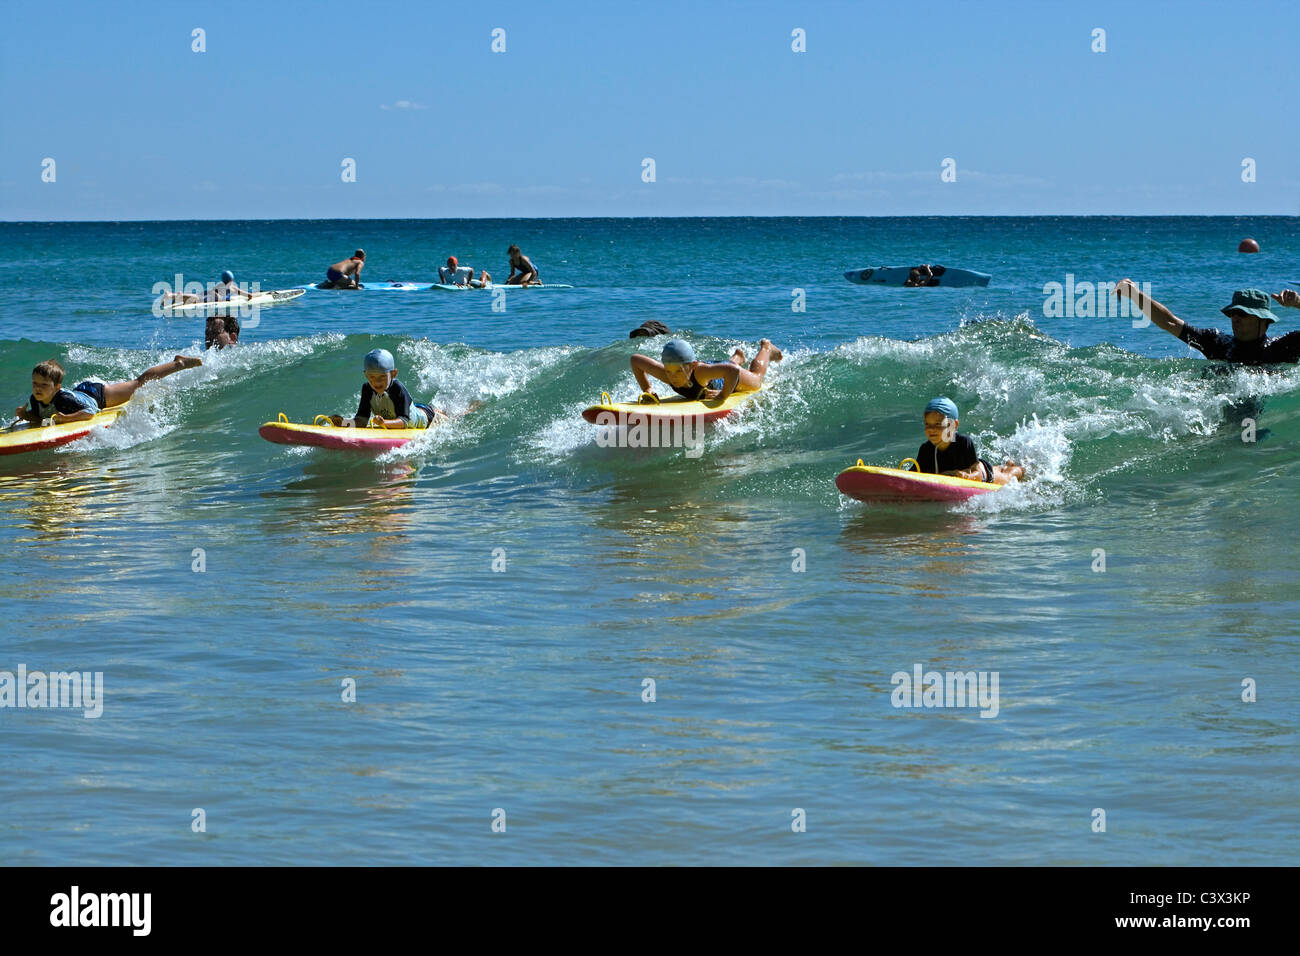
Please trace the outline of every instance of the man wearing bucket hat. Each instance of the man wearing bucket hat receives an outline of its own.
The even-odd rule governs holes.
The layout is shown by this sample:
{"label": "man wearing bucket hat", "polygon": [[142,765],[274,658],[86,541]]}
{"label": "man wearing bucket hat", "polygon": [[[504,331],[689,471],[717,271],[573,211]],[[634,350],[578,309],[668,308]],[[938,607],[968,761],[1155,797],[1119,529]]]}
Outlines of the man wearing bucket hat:
{"label": "man wearing bucket hat", "polygon": [[[1300,362],[1300,331],[1294,331],[1271,339],[1267,334],[1268,326],[1278,318],[1269,308],[1270,295],[1256,288],[1234,291],[1231,303],[1220,311],[1232,321],[1232,335],[1213,328],[1200,328],[1189,325],[1157,301],[1143,295],[1132,281],[1125,279],[1116,284],[1115,294],[1135,301],[1142,312],[1158,327],[1178,337],[1209,359],[1252,365]],[[1300,297],[1288,290],[1271,297],[1282,305],[1300,307]]]}

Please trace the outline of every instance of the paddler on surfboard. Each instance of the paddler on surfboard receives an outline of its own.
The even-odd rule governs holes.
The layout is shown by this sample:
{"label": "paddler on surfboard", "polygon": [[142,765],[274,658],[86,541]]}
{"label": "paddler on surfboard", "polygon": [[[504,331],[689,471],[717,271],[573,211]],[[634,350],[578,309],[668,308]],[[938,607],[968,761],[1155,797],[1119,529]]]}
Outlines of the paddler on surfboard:
{"label": "paddler on surfboard", "polygon": [[758,391],[762,386],[769,361],[780,361],[784,354],[767,339],[760,340],[758,352],[746,369],[744,352],[738,347],[727,362],[705,363],[697,361],[692,347],[683,340],[673,339],[664,346],[658,361],[644,354],[633,354],[630,360],[633,373],[643,393],[654,395],[649,380],[651,376],[664,382],[675,392],[688,400],[725,399],[734,392]]}
{"label": "paddler on surfboard", "polygon": [[366,255],[363,249],[357,249],[350,258],[335,263],[327,268],[325,281],[320,286],[327,289],[358,289]]}
{"label": "paddler on surfboard", "polygon": [[126,403],[142,385],[186,369],[203,365],[201,358],[177,355],[173,361],[149,368],[132,380],[108,383],[87,380],[79,383],[72,389],[61,388],[65,373],[63,367],[55,360],[42,361],[32,371],[32,392],[28,405],[17,409],[18,419],[37,427],[48,421],[53,424],[90,420],[100,411]]}
{"label": "paddler on surfboard", "polygon": [[477,288],[491,288],[491,275],[485,270],[481,270],[479,278],[475,280],[473,267],[468,265],[460,266],[456,256],[449,256],[445,266],[438,267],[438,284]]}
{"label": "paddler on surfboard", "polygon": [[243,299],[251,299],[260,292],[246,290],[237,285],[233,273],[229,270],[224,270],[221,274],[219,282],[211,284],[209,290],[202,294],[190,294],[179,292],[163,293],[158,304],[165,309],[180,305],[204,303],[237,302]]}
{"label": "paddler on surfboard", "polygon": [[969,436],[957,433],[958,408],[952,400],[946,397],[936,397],[926,404],[923,416],[923,425],[927,440],[920,447],[915,459],[922,473],[939,474],[1002,485],[1013,479],[1024,479],[1025,468],[1008,458],[1004,466],[994,466],[978,456],[974,442]]}
{"label": "paddler on surfboard", "polygon": [[367,382],[362,387],[358,409],[354,417],[348,418],[338,415],[330,416],[333,425],[343,427],[365,427],[372,423],[377,427],[393,429],[410,428],[425,428],[436,422],[449,420],[450,416],[445,412],[430,405],[415,403],[408,390],[398,380],[394,357],[386,349],[376,349],[368,352],[363,361],[363,369]]}
{"label": "paddler on surfboard", "polygon": [[510,273],[506,280],[506,285],[515,285],[526,286],[534,284],[541,284],[540,275],[530,259],[522,253],[518,245],[512,243],[507,250],[510,263]]}

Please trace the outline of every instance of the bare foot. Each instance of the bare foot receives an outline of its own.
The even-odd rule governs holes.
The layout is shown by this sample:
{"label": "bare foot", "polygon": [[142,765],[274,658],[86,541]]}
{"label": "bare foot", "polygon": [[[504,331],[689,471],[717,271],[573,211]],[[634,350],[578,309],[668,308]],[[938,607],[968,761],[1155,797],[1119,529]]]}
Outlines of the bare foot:
{"label": "bare foot", "polygon": [[745,356],[743,350],[740,348],[736,348],[733,352],[731,358],[732,363],[743,367],[745,364]]}
{"label": "bare foot", "polygon": [[769,350],[769,357],[771,361],[780,361],[784,358],[782,351],[771,343],[769,339],[762,339],[759,344],[761,349],[766,348]]}

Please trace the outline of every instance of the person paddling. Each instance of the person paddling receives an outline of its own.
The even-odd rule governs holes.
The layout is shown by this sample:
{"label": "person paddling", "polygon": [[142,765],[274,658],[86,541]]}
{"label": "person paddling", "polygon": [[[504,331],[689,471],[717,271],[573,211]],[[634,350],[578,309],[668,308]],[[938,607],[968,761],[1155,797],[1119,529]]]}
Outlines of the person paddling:
{"label": "person paddling", "polygon": [[734,392],[758,391],[762,386],[769,361],[781,361],[783,353],[767,339],[761,340],[755,357],[746,369],[744,352],[737,347],[727,362],[707,363],[697,361],[692,347],[683,340],[673,339],[662,348],[660,362],[643,354],[633,354],[630,359],[632,371],[643,393],[654,395],[648,378],[653,377],[664,382],[675,392],[688,400],[725,399]]}

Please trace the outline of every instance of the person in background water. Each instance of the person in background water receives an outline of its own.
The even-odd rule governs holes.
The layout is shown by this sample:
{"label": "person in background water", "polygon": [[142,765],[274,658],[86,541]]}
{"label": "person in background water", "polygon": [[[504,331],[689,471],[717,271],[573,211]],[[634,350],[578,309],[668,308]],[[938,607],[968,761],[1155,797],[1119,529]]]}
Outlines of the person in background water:
{"label": "person in background water", "polygon": [[784,355],[768,339],[762,339],[756,356],[748,368],[744,367],[745,355],[738,347],[727,362],[703,363],[696,360],[692,347],[684,340],[671,340],[662,349],[660,362],[639,353],[631,356],[631,367],[643,394],[653,395],[649,380],[650,375],[665,382],[675,392],[688,400],[725,399],[734,392],[758,391],[762,386],[769,361],[781,361]]}
{"label": "person in background water", "polygon": [[439,284],[454,285],[465,287],[484,288],[491,286],[491,276],[483,269],[478,280],[474,279],[474,269],[470,266],[459,266],[456,256],[449,256],[445,266],[439,267],[438,272]]}
{"label": "person in background water", "polygon": [[213,315],[207,318],[205,328],[205,349],[215,348],[220,349],[237,344],[241,330],[240,320],[236,315],[220,316]]}
{"label": "person in background water", "polygon": [[[1126,278],[1116,284],[1115,295],[1135,301],[1139,309],[1153,324],[1180,339],[1209,359],[1251,365],[1300,362],[1300,329],[1275,338],[1268,337],[1267,329],[1278,317],[1268,308],[1270,296],[1261,290],[1251,289],[1234,291],[1230,304],[1220,311],[1232,321],[1232,335],[1227,334],[1217,329],[1195,327],[1178,318],[1163,304],[1142,294],[1138,285]],[[1293,290],[1285,290],[1271,297],[1281,305],[1300,308],[1300,296]]]}
{"label": "person in background water", "polygon": [[632,330],[629,334],[629,338],[648,337],[671,334],[670,329],[660,321],[656,320],[648,320]]}
{"label": "person in background water", "polygon": [[250,299],[258,293],[241,289],[235,282],[233,273],[228,269],[221,273],[219,282],[213,284],[209,290],[202,294],[187,294],[183,292],[164,293],[161,297],[160,304],[163,308],[185,304],[208,303],[235,301],[241,299]]}
{"label": "person in background water", "polygon": [[975,481],[1004,484],[1013,479],[1024,479],[1025,469],[1010,459],[1002,466],[994,466],[978,456],[974,442],[969,436],[957,433],[958,409],[952,400],[946,397],[936,397],[926,405],[923,414],[923,427],[928,440],[920,446],[915,459],[923,473],[948,475]]}
{"label": "person in background water", "polygon": [[335,263],[327,268],[325,281],[321,284],[323,288],[344,289],[355,289],[359,287],[366,256],[364,250],[358,248],[350,258]]}
{"label": "person in background water", "polygon": [[940,286],[940,277],[945,273],[945,267],[925,264],[910,269],[909,277],[904,283],[904,287]]}
{"label": "person in background water", "polygon": [[57,361],[49,360],[39,363],[32,371],[32,391],[28,405],[17,409],[18,418],[32,426],[39,426],[47,420],[54,424],[89,420],[102,410],[126,403],[142,385],[165,377],[185,369],[203,365],[201,358],[177,355],[173,361],[147,369],[133,380],[109,383],[86,380],[79,383],[71,390],[62,388],[65,371]]}
{"label": "person in background water", "polygon": [[508,249],[511,270],[505,284],[526,286],[533,284],[541,284],[540,275],[527,256],[524,256],[517,245],[512,244]]}

